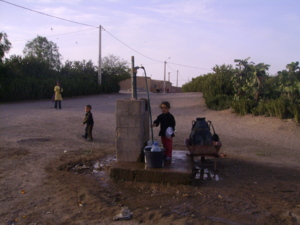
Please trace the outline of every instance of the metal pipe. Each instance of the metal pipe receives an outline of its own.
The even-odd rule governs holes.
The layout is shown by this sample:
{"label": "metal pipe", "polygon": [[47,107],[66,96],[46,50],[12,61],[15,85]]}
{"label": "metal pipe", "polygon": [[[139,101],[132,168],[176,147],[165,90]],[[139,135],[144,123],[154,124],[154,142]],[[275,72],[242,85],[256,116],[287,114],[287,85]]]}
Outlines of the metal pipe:
{"label": "metal pipe", "polygon": [[151,107],[149,93],[147,78],[146,71],[144,67],[143,66],[141,67],[136,67],[133,69],[137,69],[141,68],[144,70],[145,78],[146,86],[147,94],[148,102],[149,116],[150,124],[151,134],[151,139],[153,144],[154,142],[153,131],[153,127],[151,126],[152,124],[152,118]]}
{"label": "metal pipe", "polygon": [[136,67],[134,67],[134,56],[131,57],[132,66],[131,83],[132,99],[137,100],[137,92],[136,77]]}

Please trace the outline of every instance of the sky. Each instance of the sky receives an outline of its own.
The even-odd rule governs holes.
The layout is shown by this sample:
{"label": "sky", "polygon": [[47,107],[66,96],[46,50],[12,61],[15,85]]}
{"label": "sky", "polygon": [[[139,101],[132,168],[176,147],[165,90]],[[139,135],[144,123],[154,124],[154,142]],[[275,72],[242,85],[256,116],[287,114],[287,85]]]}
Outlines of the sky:
{"label": "sky", "polygon": [[[269,75],[276,75],[278,71],[284,70],[288,63],[300,61],[300,0],[4,0],[0,0],[0,32],[6,32],[12,47],[6,57],[13,55],[23,55],[23,50],[27,42],[32,40],[38,36],[42,36],[58,45],[63,63],[67,60],[72,61],[92,60],[94,65],[98,65],[99,52],[100,46],[102,58],[110,55],[114,55],[128,62],[128,66],[131,67],[131,57],[134,56],[135,66],[144,66],[147,75],[153,79],[170,81],[175,86],[181,86],[196,77],[212,72],[212,68],[217,65],[235,65],[234,60],[250,58],[249,62],[270,64]],[[144,76],[143,70],[138,70],[138,76]],[[99,46],[99,37],[101,37],[101,43]],[[99,30],[101,25],[101,36]],[[166,73],[164,69],[166,64]]]}

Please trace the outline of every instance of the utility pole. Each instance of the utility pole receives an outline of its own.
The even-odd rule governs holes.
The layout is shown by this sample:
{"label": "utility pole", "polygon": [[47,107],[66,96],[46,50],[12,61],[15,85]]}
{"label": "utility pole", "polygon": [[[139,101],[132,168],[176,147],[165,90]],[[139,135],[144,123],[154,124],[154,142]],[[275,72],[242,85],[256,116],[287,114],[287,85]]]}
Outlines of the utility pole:
{"label": "utility pole", "polygon": [[166,61],[172,57],[169,57],[169,58],[165,60],[164,65],[164,76],[163,89],[163,93],[167,93],[165,92],[166,88],[166,83],[165,85],[166,79],[166,64],[167,62]]}
{"label": "utility pole", "polygon": [[99,27],[99,48],[98,63],[98,84],[101,85],[102,83],[102,79],[101,70],[102,64],[101,49],[101,32],[102,28],[100,24]]}
{"label": "utility pole", "polygon": [[165,86],[166,72],[166,60],[164,63],[164,76],[163,89],[163,93],[165,93]]}
{"label": "utility pole", "polygon": [[170,83],[170,72],[168,72],[168,80]]}
{"label": "utility pole", "polygon": [[131,59],[132,68],[131,69],[131,82],[132,80],[131,85],[132,95],[132,99],[136,100],[137,98],[136,82],[136,74],[137,72],[134,66],[134,56],[132,56]]}

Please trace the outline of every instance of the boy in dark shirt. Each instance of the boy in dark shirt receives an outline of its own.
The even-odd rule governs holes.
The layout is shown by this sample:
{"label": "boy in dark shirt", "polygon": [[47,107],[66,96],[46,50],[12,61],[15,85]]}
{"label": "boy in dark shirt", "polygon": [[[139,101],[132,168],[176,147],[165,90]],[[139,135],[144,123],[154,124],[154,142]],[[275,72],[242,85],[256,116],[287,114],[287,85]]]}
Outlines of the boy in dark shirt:
{"label": "boy in dark shirt", "polygon": [[[160,125],[159,137],[160,136],[161,136],[161,140],[164,148],[165,150],[165,160],[171,160],[172,156],[172,137],[174,137],[175,126],[176,124],[174,116],[169,112],[170,108],[170,103],[165,101],[160,104],[161,111],[162,109],[162,114],[160,114],[154,122],[153,121],[152,127],[156,127]],[[166,134],[166,130],[170,127],[173,132],[170,135]]]}
{"label": "boy in dark shirt", "polygon": [[93,116],[91,112],[92,107],[90,106],[92,105],[86,105],[85,108],[85,113],[86,111],[85,117],[83,121],[83,125],[82,125],[83,127],[86,123],[85,134],[81,136],[83,137],[88,141],[93,141],[92,132],[94,123]]}

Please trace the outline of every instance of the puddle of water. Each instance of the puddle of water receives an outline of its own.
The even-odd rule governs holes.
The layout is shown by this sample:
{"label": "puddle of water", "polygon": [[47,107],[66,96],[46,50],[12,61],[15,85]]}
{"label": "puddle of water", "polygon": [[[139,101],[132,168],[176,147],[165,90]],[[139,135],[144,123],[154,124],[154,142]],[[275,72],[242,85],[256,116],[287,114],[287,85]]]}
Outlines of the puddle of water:
{"label": "puddle of water", "polygon": [[110,164],[115,161],[116,161],[116,157],[114,156],[107,156],[99,161],[94,162],[92,161],[84,163],[86,164],[80,163],[74,165],[70,168],[68,170],[73,173],[76,174],[89,174],[87,173],[97,174],[99,175],[104,173],[106,170],[110,168]]}
{"label": "puddle of water", "polygon": [[207,168],[196,167],[194,170],[195,177],[194,178],[194,179],[199,180],[208,180],[219,181],[220,179],[219,175],[213,171],[212,171]]}
{"label": "puddle of water", "polygon": [[106,182],[102,182],[105,181],[108,179],[109,179],[109,175],[108,171],[110,167],[111,164],[116,161],[116,157],[114,156],[106,156],[106,157],[101,159],[100,161],[96,161],[93,166],[93,172],[92,170],[93,176],[95,176],[98,181],[99,179],[99,184],[103,187],[109,187],[109,184]]}

